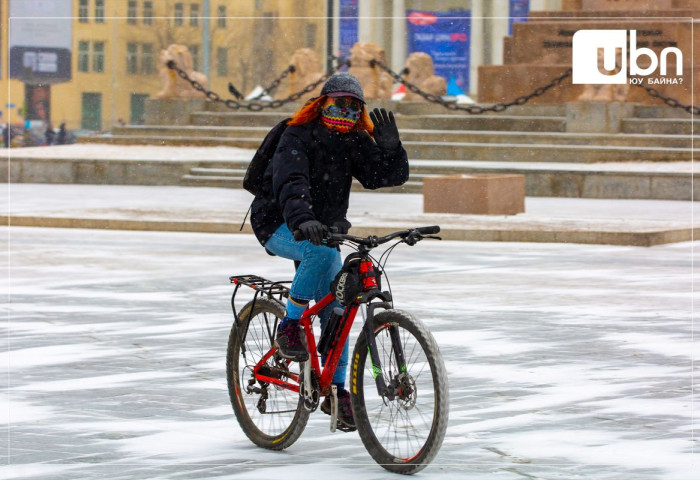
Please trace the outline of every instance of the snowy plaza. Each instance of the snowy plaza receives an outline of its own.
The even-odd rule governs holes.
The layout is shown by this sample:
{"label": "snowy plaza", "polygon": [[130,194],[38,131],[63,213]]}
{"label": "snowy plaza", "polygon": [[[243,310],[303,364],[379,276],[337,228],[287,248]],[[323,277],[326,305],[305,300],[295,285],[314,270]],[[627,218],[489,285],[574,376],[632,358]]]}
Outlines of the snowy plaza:
{"label": "snowy plaza", "polygon": [[[2,231],[8,257],[9,307],[4,329],[3,365],[9,368],[1,398],[10,465],[0,471],[0,478],[64,479],[221,478],[303,478],[322,475],[349,478],[383,479],[392,476],[371,460],[356,433],[329,433],[328,417],[317,411],[299,441],[284,452],[268,452],[252,445],[240,429],[231,410],[225,380],[225,349],[231,323],[229,275],[254,273],[274,279],[291,279],[292,267],[289,261],[267,256],[251,235],[12,227]],[[397,307],[419,316],[437,338],[450,380],[450,419],[444,444],[432,465],[418,475],[422,478],[502,478],[683,480],[693,478],[693,418],[697,416],[697,403],[693,404],[693,289],[693,242],[644,247],[536,243],[426,242],[395,250],[387,268]],[[86,203],[105,207],[113,196],[134,209],[158,198],[158,187],[106,187],[100,200],[85,186],[34,186],[37,197],[32,204],[29,185],[18,185],[8,197],[13,211],[38,209],[42,197],[45,210],[64,208],[70,197],[94,198]],[[176,205],[212,189],[161,187]],[[389,195],[363,194],[353,213]],[[245,192],[219,189],[226,193],[220,203]],[[360,325],[355,325],[350,342],[354,342]],[[669,208],[683,202],[659,202]]]}

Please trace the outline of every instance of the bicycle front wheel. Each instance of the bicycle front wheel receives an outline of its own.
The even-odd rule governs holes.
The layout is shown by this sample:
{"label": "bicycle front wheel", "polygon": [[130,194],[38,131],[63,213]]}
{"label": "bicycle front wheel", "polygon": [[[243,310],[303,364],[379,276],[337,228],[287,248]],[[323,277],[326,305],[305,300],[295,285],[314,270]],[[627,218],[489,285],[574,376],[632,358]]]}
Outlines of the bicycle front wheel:
{"label": "bicycle front wheel", "polygon": [[[351,380],[351,396],[353,412],[358,432],[366,448],[375,461],[393,473],[411,474],[418,472],[427,466],[439,451],[446,431],[449,405],[447,379],[443,361],[434,338],[420,321],[407,312],[395,310],[387,310],[375,316],[373,328],[384,379],[387,385],[398,385],[399,395],[393,400],[378,396],[375,378],[375,371],[364,333],[359,336],[353,354]],[[404,366],[397,364],[391,333],[391,329],[397,329],[406,362]]]}
{"label": "bicycle front wheel", "polygon": [[[261,447],[274,450],[281,450],[290,446],[298,439],[305,427],[309,417],[309,411],[303,408],[301,397],[298,393],[269,381],[256,380],[253,369],[273,348],[274,333],[284,314],[284,308],[279,302],[262,297],[245,305],[240,312],[238,325],[233,325],[229,337],[227,353],[227,378],[229,394],[233,409],[239,423],[246,436],[255,444]],[[295,384],[298,380],[300,364],[286,360],[275,354],[267,359],[260,371],[265,377]]]}

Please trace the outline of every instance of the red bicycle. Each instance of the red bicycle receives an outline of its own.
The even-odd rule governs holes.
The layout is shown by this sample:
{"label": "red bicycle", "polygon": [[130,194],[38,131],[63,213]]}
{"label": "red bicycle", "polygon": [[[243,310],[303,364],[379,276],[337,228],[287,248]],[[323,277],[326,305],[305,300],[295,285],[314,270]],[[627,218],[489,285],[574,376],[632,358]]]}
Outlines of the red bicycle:
{"label": "red bicycle", "polygon": [[[439,232],[438,226],[398,231],[383,237],[359,237],[328,232],[324,238],[328,245],[346,244],[357,250],[347,257],[329,295],[306,310],[300,322],[310,357],[306,362],[292,362],[279,356],[274,345],[276,329],[285,312],[284,299],[289,293],[288,282],[274,282],[255,275],[234,276],[229,279],[235,286],[231,302],[235,319],[229,337],[227,353],[227,377],[230,399],[239,424],[250,440],[260,447],[275,450],[285,449],[294,443],[305,429],[310,413],[317,409],[321,396],[331,396],[331,431],[335,431],[337,418],[337,395],[331,381],[358,310],[364,317],[364,323],[351,357],[350,389],[353,414],[360,438],[375,461],[391,472],[410,474],[424,469],[437,454],[444,438],[448,417],[448,388],[445,367],[436,342],[423,323],[408,312],[394,309],[391,292],[381,290],[381,279],[388,256],[399,243],[412,245]],[[338,299],[345,309],[335,308],[316,344],[313,325],[319,312],[334,300]],[[255,290],[253,299],[237,311],[234,298],[243,284]],[[370,255],[371,249],[395,239],[399,239],[378,260]],[[327,357],[322,369],[319,360],[321,354]]]}

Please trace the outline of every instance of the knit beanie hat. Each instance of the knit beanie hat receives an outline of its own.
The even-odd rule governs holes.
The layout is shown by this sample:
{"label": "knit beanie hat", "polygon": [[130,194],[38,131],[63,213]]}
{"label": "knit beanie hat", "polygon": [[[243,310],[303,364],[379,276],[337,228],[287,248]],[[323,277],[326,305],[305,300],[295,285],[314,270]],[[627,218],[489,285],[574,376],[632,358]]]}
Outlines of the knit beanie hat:
{"label": "knit beanie hat", "polygon": [[320,93],[327,96],[332,97],[349,96],[357,99],[364,103],[366,103],[364,99],[362,88],[358,80],[351,74],[344,72],[340,72],[331,76],[324,85]]}

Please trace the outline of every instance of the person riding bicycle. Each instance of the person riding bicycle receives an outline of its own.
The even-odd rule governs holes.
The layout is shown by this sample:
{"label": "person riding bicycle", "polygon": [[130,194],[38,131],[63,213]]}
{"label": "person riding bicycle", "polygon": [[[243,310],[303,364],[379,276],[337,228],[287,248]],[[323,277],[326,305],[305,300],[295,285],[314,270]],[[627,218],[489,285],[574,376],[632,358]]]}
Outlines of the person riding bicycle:
{"label": "person riding bicycle", "polygon": [[[311,100],[295,112],[281,138],[274,155],[264,174],[262,188],[251,205],[251,224],[256,237],[269,253],[299,262],[290,290],[285,316],[278,327],[275,342],[281,356],[294,361],[308,360],[308,353],[300,335],[299,322],[310,300],[318,301],[329,293],[331,282],[342,267],[339,249],[322,244],[323,228],[334,227],[338,233],[347,233],[351,226],[346,217],[353,176],[368,190],[401,185],[407,181],[409,173],[407,154],[401,143],[393,113],[379,108],[368,114],[361,85],[355,77],[347,73],[336,73],[326,81],[319,97]],[[354,426],[349,392],[344,389],[350,342],[346,342],[333,379],[338,391],[339,423],[352,430]],[[320,313],[322,330],[334,308],[340,306],[334,302]],[[330,414],[330,399],[326,398],[321,406],[323,412]],[[298,230],[306,240],[296,241],[293,235]]]}

